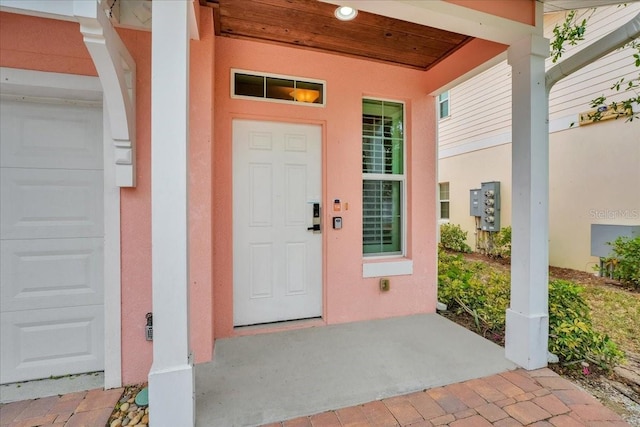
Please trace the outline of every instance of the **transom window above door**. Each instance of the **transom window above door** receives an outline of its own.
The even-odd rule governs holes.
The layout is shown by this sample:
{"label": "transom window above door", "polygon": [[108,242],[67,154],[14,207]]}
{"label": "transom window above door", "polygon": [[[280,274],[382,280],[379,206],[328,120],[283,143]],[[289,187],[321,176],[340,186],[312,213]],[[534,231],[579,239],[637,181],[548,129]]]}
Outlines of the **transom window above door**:
{"label": "transom window above door", "polygon": [[326,83],[320,80],[304,79],[289,76],[266,74],[252,71],[232,70],[231,86],[231,96],[234,98],[242,98],[275,102],[314,106],[325,106],[325,89]]}

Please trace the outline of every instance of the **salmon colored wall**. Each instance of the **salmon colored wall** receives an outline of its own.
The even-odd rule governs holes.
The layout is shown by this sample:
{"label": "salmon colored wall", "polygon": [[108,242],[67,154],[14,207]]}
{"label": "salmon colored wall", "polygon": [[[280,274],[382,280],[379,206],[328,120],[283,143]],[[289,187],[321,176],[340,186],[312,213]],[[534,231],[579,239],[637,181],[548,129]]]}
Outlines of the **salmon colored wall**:
{"label": "salmon colored wall", "polygon": [[[216,44],[216,115],[214,155],[216,162],[214,173],[214,303],[215,337],[233,336],[232,217],[232,161],[231,157],[232,119],[236,117],[322,124],[324,133],[323,146],[323,206],[329,206],[329,200],[338,199],[349,204],[349,210],[341,212],[344,224],[341,231],[330,228],[331,211],[324,208],[324,319],[327,324],[435,311],[436,298],[435,207],[435,108],[433,98],[427,95],[428,75],[423,72],[398,67],[297,49],[219,37]],[[408,235],[407,256],[414,261],[414,274],[410,276],[395,276],[391,278],[391,291],[380,293],[377,278],[362,279],[362,234],[361,103],[364,95],[406,102],[408,198]],[[230,71],[231,67],[249,70],[326,80],[327,104],[324,108],[235,99],[230,98]]]}
{"label": "salmon colored wall", "polygon": [[4,67],[82,75],[98,76],[90,56],[85,46],[77,23],[39,18],[3,12],[0,12],[0,65]]}
{"label": "salmon colored wall", "polygon": [[206,7],[200,9],[200,41],[191,41],[190,64],[190,105],[189,196],[191,206],[189,212],[190,266],[190,343],[197,363],[212,360],[213,345],[212,227],[211,210],[212,203],[213,137],[214,49],[215,45],[213,9]]}
{"label": "salmon colored wall", "polygon": [[444,60],[441,61],[429,70],[429,75],[428,92],[432,93],[448,83],[479,65],[491,59],[505,51],[508,46],[485,40],[479,39],[473,39]]}
{"label": "salmon colored wall", "polygon": [[535,0],[485,0],[481,1],[475,0],[445,0],[445,1],[482,12],[488,13],[515,21],[531,25],[535,25]]}
{"label": "salmon colored wall", "polygon": [[[136,62],[137,166],[137,187],[121,189],[122,311],[122,376],[124,384],[146,381],[152,361],[152,344],[144,339],[145,314],[151,310],[151,188],[150,162],[151,36],[148,32],[119,29],[119,34]],[[198,361],[211,360],[213,343],[211,264],[211,152],[213,69],[213,21],[211,8],[203,8],[201,15],[202,28],[201,41],[191,41],[192,51],[190,145],[190,188],[191,200],[190,213],[191,335],[192,347]],[[0,66],[53,72],[96,76],[97,72],[82,39],[77,23],[0,12]]]}
{"label": "salmon colored wall", "polygon": [[122,376],[124,384],[145,381],[152,363],[152,343],[144,340],[145,314],[152,311],[151,302],[151,168],[150,161],[151,129],[150,93],[151,41],[150,33],[130,30],[118,30],[120,36],[136,63],[136,153],[137,165],[136,188],[121,188],[121,237],[122,337]]}
{"label": "salmon colored wall", "polygon": [[[123,383],[145,382],[152,362],[152,343],[144,340],[145,314],[152,311],[151,298],[151,79],[151,33],[129,30],[118,30],[121,38],[136,61],[137,75],[137,188],[121,190],[122,269],[122,313]],[[189,181],[190,206],[189,210],[190,256],[190,305],[191,345],[198,362],[211,360],[213,347],[212,323],[211,244],[211,183],[212,163],[211,156],[213,56],[214,39],[212,10],[204,7],[201,14],[201,40],[191,42],[190,113]]]}

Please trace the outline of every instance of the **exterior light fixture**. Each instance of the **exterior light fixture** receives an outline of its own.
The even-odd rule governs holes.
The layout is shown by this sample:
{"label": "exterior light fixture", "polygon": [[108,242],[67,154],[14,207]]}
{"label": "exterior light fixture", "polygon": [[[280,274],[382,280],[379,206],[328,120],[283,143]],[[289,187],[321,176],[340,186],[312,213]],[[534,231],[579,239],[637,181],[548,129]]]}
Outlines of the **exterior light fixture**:
{"label": "exterior light fixture", "polygon": [[346,6],[340,6],[335,10],[334,14],[336,18],[342,21],[348,21],[352,20],[357,16],[358,12],[356,9]]}
{"label": "exterior light fixture", "polygon": [[300,102],[313,103],[319,98],[320,94],[319,90],[303,89],[298,88],[288,94],[297,101]]}

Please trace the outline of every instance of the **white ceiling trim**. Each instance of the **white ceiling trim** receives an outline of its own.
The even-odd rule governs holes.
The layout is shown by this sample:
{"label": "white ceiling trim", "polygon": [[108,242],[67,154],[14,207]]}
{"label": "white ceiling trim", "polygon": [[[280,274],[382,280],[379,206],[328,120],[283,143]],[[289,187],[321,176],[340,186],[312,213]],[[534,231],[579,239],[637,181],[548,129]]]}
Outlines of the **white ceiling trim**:
{"label": "white ceiling trim", "polygon": [[628,0],[624,1],[618,0],[582,0],[578,2],[575,0],[538,0],[544,3],[544,13],[550,13],[576,9],[594,8],[598,7],[638,2],[640,0]]}
{"label": "white ceiling trim", "polygon": [[453,32],[509,45],[530,35],[542,35],[542,27],[529,25],[475,10],[440,0],[425,1],[421,0],[319,0],[326,3],[349,6],[359,10]]}

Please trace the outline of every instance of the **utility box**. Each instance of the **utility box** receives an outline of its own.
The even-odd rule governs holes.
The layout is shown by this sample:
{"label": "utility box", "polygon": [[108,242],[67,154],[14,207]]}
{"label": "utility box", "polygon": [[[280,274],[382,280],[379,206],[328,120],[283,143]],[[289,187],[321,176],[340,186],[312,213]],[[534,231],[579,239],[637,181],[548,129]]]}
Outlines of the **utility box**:
{"label": "utility box", "polygon": [[640,225],[623,225],[601,224],[591,224],[591,256],[606,258],[612,255],[612,246],[608,245],[607,242],[613,242],[619,237],[626,237],[635,238],[636,236],[640,236]]}
{"label": "utility box", "polygon": [[481,189],[480,193],[481,199],[481,225],[480,227],[483,231],[496,232],[500,231],[500,182],[495,181],[493,182],[486,182],[481,184]]}
{"label": "utility box", "polygon": [[476,217],[481,217],[482,215],[481,202],[482,204],[481,197],[481,189],[471,189],[470,192],[470,215]]}

